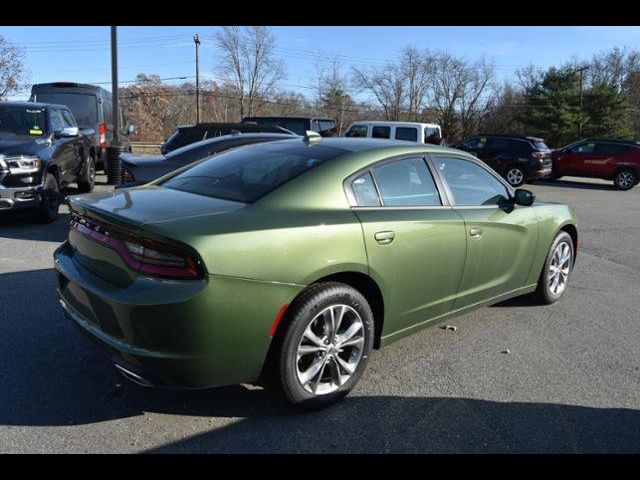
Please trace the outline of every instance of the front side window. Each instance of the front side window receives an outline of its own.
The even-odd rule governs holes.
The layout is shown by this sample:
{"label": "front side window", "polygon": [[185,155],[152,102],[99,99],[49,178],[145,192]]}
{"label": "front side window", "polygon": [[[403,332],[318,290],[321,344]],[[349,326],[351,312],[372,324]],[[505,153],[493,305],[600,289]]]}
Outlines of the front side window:
{"label": "front side window", "polygon": [[367,135],[367,126],[365,125],[354,125],[349,128],[349,130],[345,133],[345,137],[366,137]]}
{"label": "front side window", "polygon": [[473,137],[461,143],[463,144],[461,145],[465,148],[473,150],[485,148],[487,144],[487,138],[485,137]]}
{"label": "front side window", "polygon": [[60,111],[56,109],[50,109],[50,114],[51,130],[54,132],[60,132],[64,127],[64,123]]}
{"label": "front side window", "polygon": [[76,122],[74,118],[70,112],[65,110],[61,110],[61,114],[63,121],[65,127],[75,127],[77,126]]}
{"label": "front side window", "polygon": [[593,153],[595,149],[595,145],[597,145],[593,142],[584,142],[586,143],[581,143],[570,148],[568,150],[569,153],[578,154],[586,154]]}
{"label": "front side window", "polygon": [[389,139],[390,137],[390,127],[386,126],[373,126],[372,129],[372,138],[378,138]]}
{"label": "front side window", "polygon": [[399,140],[410,141],[416,142],[418,138],[418,132],[417,128],[413,127],[396,127],[395,135],[395,139]]}
{"label": "front side window", "polygon": [[498,205],[501,201],[509,198],[509,191],[499,180],[486,170],[473,162],[453,157],[433,157],[436,167],[447,184],[452,195],[452,200],[455,205],[470,206]]}
{"label": "front side window", "polygon": [[373,169],[373,173],[385,206],[433,206],[442,205],[436,185],[422,157],[415,157],[386,163]]}

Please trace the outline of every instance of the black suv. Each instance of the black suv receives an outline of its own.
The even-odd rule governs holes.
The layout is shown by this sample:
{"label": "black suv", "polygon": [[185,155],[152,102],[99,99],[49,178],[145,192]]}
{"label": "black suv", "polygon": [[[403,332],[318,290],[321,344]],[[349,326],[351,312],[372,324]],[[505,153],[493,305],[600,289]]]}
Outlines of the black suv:
{"label": "black suv", "polygon": [[281,127],[268,125],[255,125],[240,123],[202,123],[194,125],[188,125],[178,126],[169,138],[162,144],[161,153],[164,155],[178,148],[200,141],[220,136],[236,133],[286,133],[290,134],[293,133]]}
{"label": "black suv", "polygon": [[60,201],[60,191],[71,183],[77,183],[79,190],[86,193],[93,189],[95,181],[95,162],[90,154],[92,130],[80,131],[74,117],[69,108],[65,106],[30,102],[0,102],[0,212],[30,207],[38,209],[42,220],[52,221],[57,218]]}
{"label": "black suv", "polygon": [[472,153],[491,167],[508,181],[514,188],[522,185],[525,181],[548,177],[551,173],[552,166],[551,151],[545,144],[543,139],[529,136],[519,135],[478,134],[464,140],[453,147]]}

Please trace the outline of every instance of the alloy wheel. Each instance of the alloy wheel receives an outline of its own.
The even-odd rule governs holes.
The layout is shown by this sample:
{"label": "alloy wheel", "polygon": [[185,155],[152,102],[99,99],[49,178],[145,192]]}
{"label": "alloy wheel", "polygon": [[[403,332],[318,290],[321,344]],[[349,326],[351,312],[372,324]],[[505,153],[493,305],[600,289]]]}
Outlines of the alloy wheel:
{"label": "alloy wheel", "polygon": [[516,186],[521,184],[524,180],[524,175],[522,171],[518,168],[513,168],[509,170],[508,169],[506,177],[508,182],[512,185]]}
{"label": "alloy wheel", "polygon": [[634,185],[635,179],[632,173],[628,171],[621,171],[616,176],[616,182],[621,189],[629,189]]}
{"label": "alloy wheel", "polygon": [[554,250],[549,267],[548,280],[549,289],[553,295],[558,295],[562,293],[566,287],[567,282],[571,266],[572,254],[571,248],[568,243],[563,241],[558,244]]}
{"label": "alloy wheel", "polygon": [[356,370],[361,360],[365,341],[363,321],[358,312],[351,307],[343,304],[338,304],[327,307],[314,317],[305,330],[298,345],[296,360],[297,379],[306,391],[315,395],[322,395],[334,392],[350,379]]}

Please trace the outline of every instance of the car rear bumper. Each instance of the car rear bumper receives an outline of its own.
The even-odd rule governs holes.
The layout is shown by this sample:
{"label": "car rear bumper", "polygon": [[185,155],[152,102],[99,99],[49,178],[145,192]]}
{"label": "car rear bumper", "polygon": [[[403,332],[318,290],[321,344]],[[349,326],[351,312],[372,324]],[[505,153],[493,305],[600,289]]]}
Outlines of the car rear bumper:
{"label": "car rear bumper", "polygon": [[184,281],[159,280],[140,277],[127,287],[118,287],[97,276],[73,259],[73,250],[66,241],[54,254],[56,269],[58,273],[58,298],[65,314],[80,331],[103,350],[126,376],[145,385],[185,388],[206,388],[254,381],[259,377],[271,341],[270,328],[280,308],[298,293],[300,287],[213,276],[200,280]]}
{"label": "car rear bumper", "polygon": [[33,187],[27,187],[5,188],[0,185],[0,211],[14,210],[26,208],[36,207],[40,205],[42,198],[42,187],[41,185]]}
{"label": "car rear bumper", "polygon": [[550,164],[548,165],[543,165],[539,167],[533,168],[529,170],[529,179],[536,179],[547,178],[551,176],[552,172],[552,165]]}

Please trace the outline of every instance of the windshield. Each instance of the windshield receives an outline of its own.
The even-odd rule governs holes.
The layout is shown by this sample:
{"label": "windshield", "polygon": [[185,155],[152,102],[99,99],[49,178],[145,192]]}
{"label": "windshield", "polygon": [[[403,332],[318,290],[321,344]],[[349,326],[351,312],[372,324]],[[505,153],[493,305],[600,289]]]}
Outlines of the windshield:
{"label": "windshield", "polygon": [[45,112],[43,108],[34,108],[26,106],[14,106],[0,105],[0,133],[25,136],[42,137],[47,133],[46,125]]}
{"label": "windshield", "polygon": [[341,149],[318,145],[308,146],[299,142],[287,142],[280,143],[266,143],[225,152],[201,163],[169,179],[162,184],[164,187],[201,195],[248,203],[252,203],[283,184],[329,160],[347,152]]}
{"label": "windshield", "polygon": [[74,115],[79,126],[84,127],[88,127],[95,126],[98,122],[97,97],[93,95],[89,94],[57,93],[38,93],[35,99],[39,102],[57,104],[61,104],[69,107]]}

